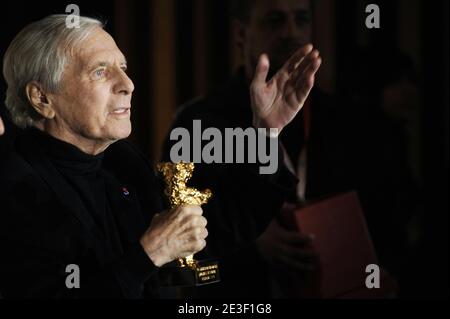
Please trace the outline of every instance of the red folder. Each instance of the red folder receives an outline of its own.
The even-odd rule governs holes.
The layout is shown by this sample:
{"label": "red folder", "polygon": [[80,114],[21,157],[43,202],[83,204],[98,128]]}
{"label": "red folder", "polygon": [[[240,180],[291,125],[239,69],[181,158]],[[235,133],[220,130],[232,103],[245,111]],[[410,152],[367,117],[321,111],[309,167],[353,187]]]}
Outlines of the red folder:
{"label": "red folder", "polygon": [[379,298],[390,297],[395,290],[395,281],[385,272],[381,271],[380,289],[374,288],[370,289],[366,287],[366,267],[371,264],[379,265],[373,244],[367,227],[362,209],[356,192],[350,192],[316,202],[290,212],[290,216],[284,216],[284,221],[292,224],[304,234],[313,234],[315,238],[312,243],[313,248],[319,255],[320,280],[315,281],[316,288],[305,290],[318,292],[320,298]]}

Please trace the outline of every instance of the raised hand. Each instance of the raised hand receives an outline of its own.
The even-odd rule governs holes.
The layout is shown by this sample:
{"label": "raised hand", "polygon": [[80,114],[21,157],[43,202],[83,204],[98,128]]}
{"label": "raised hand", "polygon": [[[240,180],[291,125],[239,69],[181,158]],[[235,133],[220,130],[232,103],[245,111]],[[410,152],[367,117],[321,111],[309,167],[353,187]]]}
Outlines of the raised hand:
{"label": "raised hand", "polygon": [[313,46],[309,43],[297,51],[273,77],[267,83],[267,77],[269,70],[269,60],[266,54],[261,54],[250,89],[253,114],[253,125],[258,128],[273,128],[277,129],[279,134],[286,125],[290,123],[303,106],[314,84],[315,75],[321,64],[321,59],[317,50],[313,50]]}

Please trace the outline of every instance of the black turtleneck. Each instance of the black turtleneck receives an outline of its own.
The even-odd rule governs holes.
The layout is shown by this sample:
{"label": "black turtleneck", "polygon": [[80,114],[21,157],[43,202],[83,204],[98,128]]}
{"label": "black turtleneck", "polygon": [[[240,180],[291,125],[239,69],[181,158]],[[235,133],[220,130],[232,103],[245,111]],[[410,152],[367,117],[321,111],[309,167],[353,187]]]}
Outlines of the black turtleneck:
{"label": "black turtleneck", "polygon": [[[94,156],[85,153],[73,145],[57,139],[37,129],[28,129],[18,136],[14,150],[5,161],[0,172],[0,234],[0,250],[6,263],[0,263],[0,280],[2,292],[6,297],[25,296],[54,296],[75,298],[82,297],[112,297],[139,298],[156,295],[156,268],[140,243],[140,239],[148,226],[152,212],[163,210],[156,202],[154,207],[141,200],[138,194],[154,194],[149,198],[156,198],[159,193],[145,178],[127,179],[123,177],[127,172],[124,162],[134,162],[129,171],[136,175],[149,175],[150,181],[154,183],[151,172],[140,168],[149,166],[138,152],[123,142],[118,142],[104,153]],[[81,279],[79,289],[67,289],[67,264],[79,265]]]}
{"label": "black turtleneck", "polygon": [[104,154],[92,155],[85,153],[75,146],[53,137],[36,129],[30,129],[29,133],[34,136],[52,164],[80,197],[84,206],[90,214],[110,245],[113,251],[121,251],[122,249],[116,223],[108,202],[104,175],[105,173],[102,168],[102,163]]}

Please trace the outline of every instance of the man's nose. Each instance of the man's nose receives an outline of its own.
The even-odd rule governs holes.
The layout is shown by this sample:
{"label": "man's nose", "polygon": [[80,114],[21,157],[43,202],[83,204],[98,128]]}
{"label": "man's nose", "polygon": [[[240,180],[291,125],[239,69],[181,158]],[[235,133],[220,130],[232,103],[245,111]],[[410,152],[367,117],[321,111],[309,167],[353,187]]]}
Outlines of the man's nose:
{"label": "man's nose", "polygon": [[299,36],[300,32],[299,27],[297,24],[295,17],[291,16],[289,16],[286,20],[284,25],[283,32],[283,37],[286,38],[295,38]]}
{"label": "man's nose", "polygon": [[114,89],[115,93],[123,94],[127,95],[132,93],[134,90],[134,84],[132,81],[125,72],[121,69],[117,72],[117,81]]}

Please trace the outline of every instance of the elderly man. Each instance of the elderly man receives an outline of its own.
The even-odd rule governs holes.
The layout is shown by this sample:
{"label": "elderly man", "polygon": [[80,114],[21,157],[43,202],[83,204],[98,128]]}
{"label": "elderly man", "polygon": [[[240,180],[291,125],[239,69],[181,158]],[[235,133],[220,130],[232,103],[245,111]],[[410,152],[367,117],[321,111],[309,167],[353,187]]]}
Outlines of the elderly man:
{"label": "elderly man", "polygon": [[[144,165],[139,173],[149,175],[148,194],[141,193],[127,179],[130,172],[127,165],[139,160],[139,154],[126,144],[118,144],[106,152],[113,143],[127,137],[131,131],[130,115],[133,84],[126,73],[126,60],[109,34],[104,31],[99,20],[81,17],[79,29],[66,28],[64,15],[54,15],[29,25],[16,36],[5,53],[3,73],[7,83],[6,105],[16,125],[27,129],[17,140],[15,150],[3,165],[1,175],[0,250],[2,254],[0,265],[0,291],[4,297],[115,297],[138,298],[143,296],[145,284],[157,268],[175,259],[200,251],[205,245],[206,221],[199,206],[185,206],[158,214],[152,220],[150,214],[159,213],[162,209],[157,198],[157,185],[151,185],[152,170]],[[114,157],[107,168],[105,162],[107,157]]]}
{"label": "elderly man", "polygon": [[[16,36],[5,54],[3,72],[8,86],[6,104],[16,125],[26,129],[23,135],[17,138],[15,149],[2,167],[0,186],[0,250],[2,254],[0,265],[0,290],[4,297],[112,297],[141,298],[149,286],[152,293],[152,279],[158,268],[177,258],[196,253],[205,247],[206,221],[199,206],[185,206],[161,213],[159,185],[146,161],[126,142],[120,141],[130,134],[131,98],[134,86],[126,74],[126,60],[109,34],[104,31],[99,21],[81,17],[79,29],[70,29],[65,26],[66,15],[54,15],[29,25]],[[269,65],[266,55],[260,57],[252,86],[254,122],[257,127],[283,129],[301,108],[313,84],[314,75],[321,63],[317,53],[308,46],[297,52],[273,82],[265,83]],[[275,173],[268,181],[266,192],[282,194],[281,186]],[[80,276],[76,281],[72,272],[78,269]],[[262,204],[262,215],[267,214]]]}

